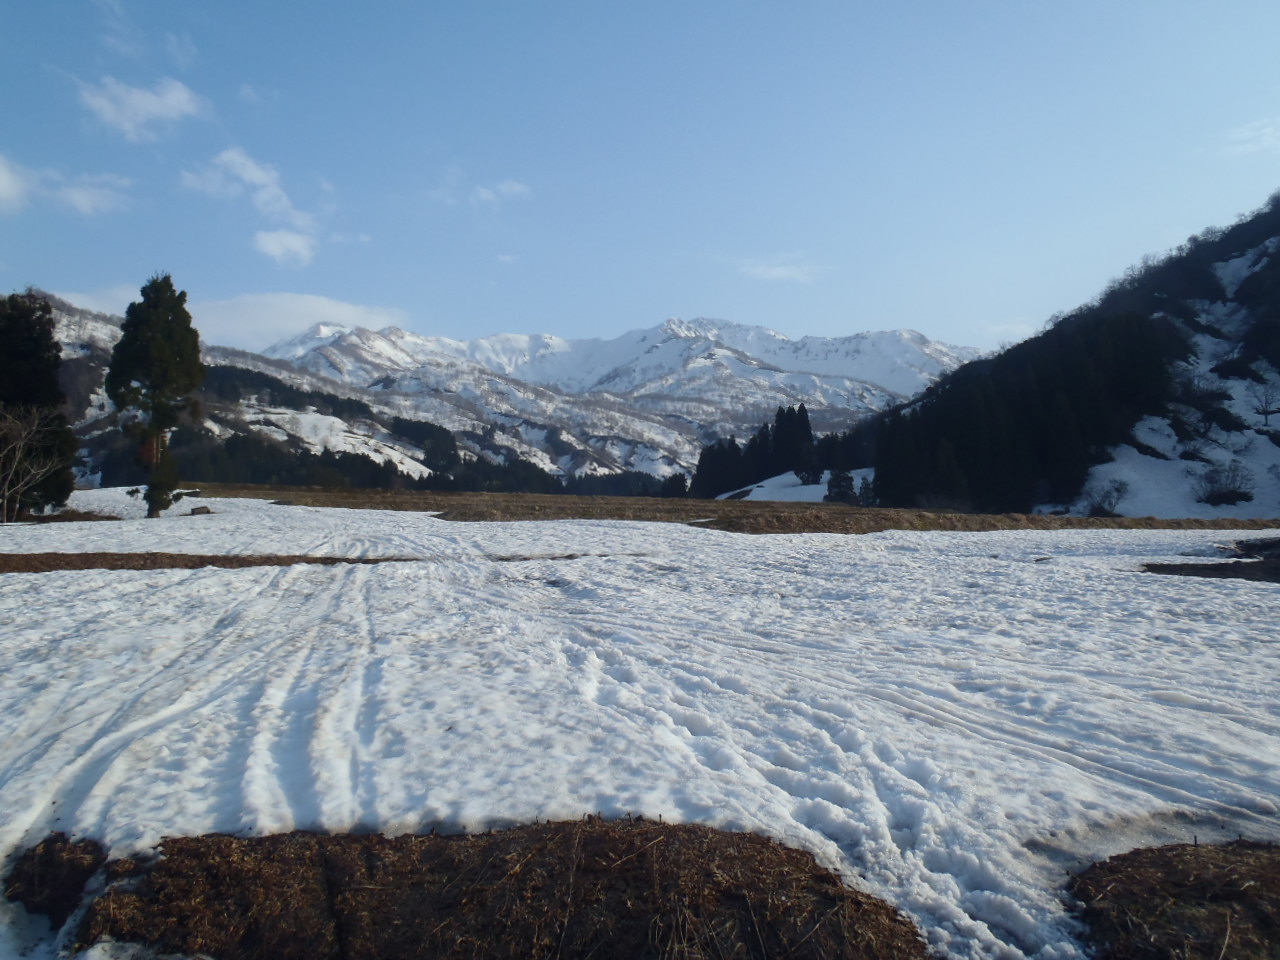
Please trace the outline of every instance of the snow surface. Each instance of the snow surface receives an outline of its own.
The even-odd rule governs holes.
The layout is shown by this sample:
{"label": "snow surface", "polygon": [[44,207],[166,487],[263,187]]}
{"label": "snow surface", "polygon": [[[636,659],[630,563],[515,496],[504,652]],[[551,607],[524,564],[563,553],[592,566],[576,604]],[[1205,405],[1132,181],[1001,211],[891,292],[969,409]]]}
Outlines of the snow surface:
{"label": "snow surface", "polygon": [[[1216,555],[1215,545],[1240,535],[1199,531],[1107,531],[746,536],[686,526],[615,522],[453,524],[423,514],[315,509],[216,499],[211,516],[183,517],[188,501],[160,520],[0,527],[0,551],[154,551],[410,558],[376,565],[0,575],[0,849],[6,856],[56,830],[101,838],[116,855],[152,847],[163,835],[223,832],[474,829],[602,811],[760,831],[803,849],[913,915],[942,954],[956,958],[1085,957],[1061,899],[1066,870],[1143,842],[1280,836],[1280,716],[1275,585],[1142,574],[1142,562]],[[0,903],[0,957],[55,955],[45,923]],[[72,506],[140,516],[144,505],[112,490],[76,493]]]}
{"label": "snow surface", "polygon": [[[716,499],[736,499],[777,502],[800,502],[823,503],[830,477],[830,471],[824,471],[818,484],[803,484],[793,471],[764,480],[756,484],[720,495]],[[871,467],[850,471],[854,490],[857,491],[864,480],[870,482],[874,476],[874,471]]]}

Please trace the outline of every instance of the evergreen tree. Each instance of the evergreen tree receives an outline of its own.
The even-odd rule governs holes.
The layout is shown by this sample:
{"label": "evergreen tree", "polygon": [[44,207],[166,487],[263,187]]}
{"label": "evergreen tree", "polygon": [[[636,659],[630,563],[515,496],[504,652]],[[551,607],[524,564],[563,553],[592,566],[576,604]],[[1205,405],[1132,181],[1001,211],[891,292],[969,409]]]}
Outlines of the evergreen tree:
{"label": "evergreen tree", "polygon": [[148,507],[147,517],[158,517],[173,501],[178,479],[167,443],[169,432],[178,425],[181,415],[197,406],[190,395],[201,383],[206,372],[199,355],[199,339],[186,307],[187,293],[176,290],[169,274],[153,276],[141,290],[141,299],[127,306],[122,336],[114,348],[105,383],[107,394],[120,410],[133,412],[132,428],[141,439],[141,457],[150,472],[145,497]]}
{"label": "evergreen tree", "polygon": [[51,308],[47,301],[30,290],[0,299],[0,489],[0,520],[10,521],[23,511],[64,505],[73,487],[71,464],[77,447],[62,407],[65,399],[57,381],[61,350],[56,339]]}

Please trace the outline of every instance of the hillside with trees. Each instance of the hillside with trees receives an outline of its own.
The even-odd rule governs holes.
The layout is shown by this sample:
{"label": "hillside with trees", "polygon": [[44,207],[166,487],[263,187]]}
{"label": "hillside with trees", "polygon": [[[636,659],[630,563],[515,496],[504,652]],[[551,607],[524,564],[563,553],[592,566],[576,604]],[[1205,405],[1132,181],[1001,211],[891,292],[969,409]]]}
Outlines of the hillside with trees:
{"label": "hillside with trees", "polygon": [[1208,229],[1162,258],[1149,258],[1115,281],[1093,302],[1053,320],[1043,333],[992,357],[967,364],[940,380],[920,397],[859,427],[874,436],[875,496],[886,506],[930,506],[1003,512],[1057,504],[1085,512],[1110,513],[1127,501],[1129,508],[1155,512],[1171,499],[1165,486],[1189,492],[1190,510],[1251,504],[1250,512],[1280,512],[1280,436],[1269,423],[1280,404],[1280,209],[1280,195],[1228,229]]}

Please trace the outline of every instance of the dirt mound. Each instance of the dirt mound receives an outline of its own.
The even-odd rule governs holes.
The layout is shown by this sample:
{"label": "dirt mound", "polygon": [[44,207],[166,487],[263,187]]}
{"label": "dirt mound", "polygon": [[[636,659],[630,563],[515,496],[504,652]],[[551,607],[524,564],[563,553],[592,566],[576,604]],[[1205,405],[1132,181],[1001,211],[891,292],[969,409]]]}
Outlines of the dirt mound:
{"label": "dirt mound", "polygon": [[82,946],[104,937],[148,944],[166,952],[207,955],[221,960],[440,957],[669,957],[924,958],[924,946],[913,926],[887,904],[849,888],[809,856],[758,836],[640,820],[538,824],[480,836],[324,836],[301,833],[250,839],[221,836],[167,839],[154,863],[115,871],[141,875],[117,884],[93,903],[79,932]]}
{"label": "dirt mound", "polygon": [[1093,865],[1073,879],[1070,892],[1082,904],[1080,912],[1101,960],[1174,960],[1273,960],[1280,955],[1280,846],[1242,841],[1220,846],[1176,845],[1133,851]]}

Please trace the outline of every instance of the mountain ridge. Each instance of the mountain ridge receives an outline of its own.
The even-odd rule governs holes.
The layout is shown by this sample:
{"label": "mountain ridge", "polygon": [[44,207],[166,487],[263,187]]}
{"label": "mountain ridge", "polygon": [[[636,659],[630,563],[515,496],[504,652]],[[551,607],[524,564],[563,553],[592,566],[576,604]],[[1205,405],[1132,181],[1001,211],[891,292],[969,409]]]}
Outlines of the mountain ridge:
{"label": "mountain ridge", "polygon": [[[258,353],[202,343],[206,364],[251,369],[305,390],[359,399],[385,420],[396,417],[439,424],[458,436],[461,450],[500,463],[523,459],[555,475],[607,474],[636,470],[661,478],[693,471],[702,445],[721,436],[751,433],[780,406],[806,404],[819,429],[843,429],[852,421],[899,402],[977,351],[935,343],[912,331],[858,334],[847,338],[806,337],[795,342],[771,330],[723,321],[674,319],[609,339],[569,340],[546,334],[501,334],[469,341],[427,336],[391,326],[378,331],[321,322]],[[83,411],[106,409],[89,371],[104,368],[122,318],[89,312],[51,295],[65,357],[82,369],[76,393]],[[297,416],[244,399],[239,410],[247,429],[315,451],[340,443],[334,436],[317,436],[315,420],[296,430]],[[387,447],[359,440],[374,428],[367,425],[329,431],[342,434],[341,447],[385,462]],[[863,374],[889,381],[897,390],[851,375],[860,362]],[[794,368],[820,362],[828,372],[808,372]],[[757,357],[742,348],[754,346],[771,356]]]}

